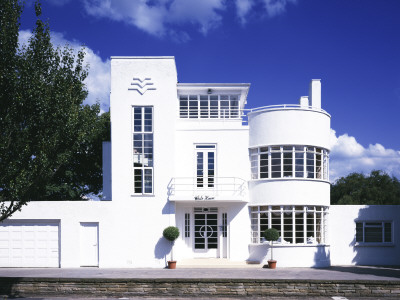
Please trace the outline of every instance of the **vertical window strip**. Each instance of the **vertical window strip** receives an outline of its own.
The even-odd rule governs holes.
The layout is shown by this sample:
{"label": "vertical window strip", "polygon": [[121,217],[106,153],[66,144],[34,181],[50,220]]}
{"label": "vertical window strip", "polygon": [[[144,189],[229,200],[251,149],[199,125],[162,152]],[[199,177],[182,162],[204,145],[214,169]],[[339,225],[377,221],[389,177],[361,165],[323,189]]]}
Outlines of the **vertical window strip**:
{"label": "vertical window strip", "polygon": [[133,109],[133,173],[134,185],[133,194],[153,194],[153,107],[149,106],[134,106]]}
{"label": "vertical window strip", "polygon": [[185,237],[188,238],[190,237],[190,213],[185,213]]}
{"label": "vertical window strip", "polygon": [[222,237],[227,237],[227,213],[223,213],[222,216]]}

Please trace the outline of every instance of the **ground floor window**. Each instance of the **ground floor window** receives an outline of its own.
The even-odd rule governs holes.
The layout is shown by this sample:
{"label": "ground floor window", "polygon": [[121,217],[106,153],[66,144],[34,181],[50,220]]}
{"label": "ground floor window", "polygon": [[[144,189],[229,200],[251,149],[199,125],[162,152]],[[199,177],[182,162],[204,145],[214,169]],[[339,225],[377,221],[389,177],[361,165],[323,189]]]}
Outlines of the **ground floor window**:
{"label": "ground floor window", "polygon": [[280,235],[278,243],[287,244],[325,244],[328,208],[321,206],[254,206],[250,207],[251,227],[251,243],[260,243],[264,241],[262,234],[266,229],[271,228],[277,229]]}
{"label": "ground floor window", "polygon": [[360,222],[356,222],[356,242],[363,243],[392,243],[392,222],[377,221],[369,222],[364,222],[358,221]]}

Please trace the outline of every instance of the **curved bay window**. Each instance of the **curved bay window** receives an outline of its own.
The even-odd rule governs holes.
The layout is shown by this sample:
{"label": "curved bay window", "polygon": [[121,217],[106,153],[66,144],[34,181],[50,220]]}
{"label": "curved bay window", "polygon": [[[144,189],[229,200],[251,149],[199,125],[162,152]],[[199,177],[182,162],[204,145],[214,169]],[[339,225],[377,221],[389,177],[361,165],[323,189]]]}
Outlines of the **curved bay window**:
{"label": "curved bay window", "polygon": [[328,208],[321,206],[256,206],[250,207],[251,223],[251,243],[259,243],[263,242],[262,234],[266,229],[271,228],[278,230],[280,237],[277,242],[283,244],[324,244],[326,233]]}
{"label": "curved bay window", "polygon": [[263,179],[286,178],[303,178],[314,179],[329,180],[328,170],[329,166],[329,151],[325,149],[311,146],[295,145],[296,146],[288,145],[284,146],[271,146],[252,148],[249,151],[251,166],[251,179]]}

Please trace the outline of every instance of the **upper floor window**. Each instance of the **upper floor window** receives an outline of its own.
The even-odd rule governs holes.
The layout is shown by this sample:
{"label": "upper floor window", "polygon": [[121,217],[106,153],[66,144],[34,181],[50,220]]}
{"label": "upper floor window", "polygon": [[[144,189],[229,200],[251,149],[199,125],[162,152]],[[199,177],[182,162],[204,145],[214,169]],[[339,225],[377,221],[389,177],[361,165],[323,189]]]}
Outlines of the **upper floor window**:
{"label": "upper floor window", "polygon": [[179,101],[180,113],[179,111],[180,118],[203,118],[207,119],[214,118],[240,118],[241,116],[239,112],[239,95],[179,95]]}
{"label": "upper floor window", "polygon": [[133,106],[133,160],[134,194],[153,194],[153,166],[154,162],[153,157],[153,107],[147,106]]}
{"label": "upper floor window", "polygon": [[277,178],[303,178],[328,180],[328,169],[329,151],[325,149],[316,147],[299,145],[296,146],[287,145],[283,146],[268,146],[249,149],[252,179]]}
{"label": "upper floor window", "polygon": [[392,222],[385,222],[379,221],[377,222],[356,222],[356,242],[365,243],[392,243]]}

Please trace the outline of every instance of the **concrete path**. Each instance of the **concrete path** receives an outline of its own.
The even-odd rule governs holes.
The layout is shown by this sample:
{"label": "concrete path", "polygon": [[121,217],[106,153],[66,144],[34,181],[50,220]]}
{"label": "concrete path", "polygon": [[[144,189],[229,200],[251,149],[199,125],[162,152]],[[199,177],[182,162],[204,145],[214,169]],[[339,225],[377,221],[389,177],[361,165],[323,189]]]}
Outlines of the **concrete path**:
{"label": "concrete path", "polygon": [[335,266],[328,268],[321,269],[305,268],[278,268],[274,270],[260,267],[258,268],[179,268],[174,270],[164,269],[110,269],[88,268],[65,269],[57,268],[0,268],[0,277],[25,277],[58,278],[147,278],[151,279],[156,278],[163,278],[180,279],[185,278],[220,279],[271,279],[290,280],[295,279],[310,280],[385,280],[400,281],[400,267],[377,267],[355,266]]}

